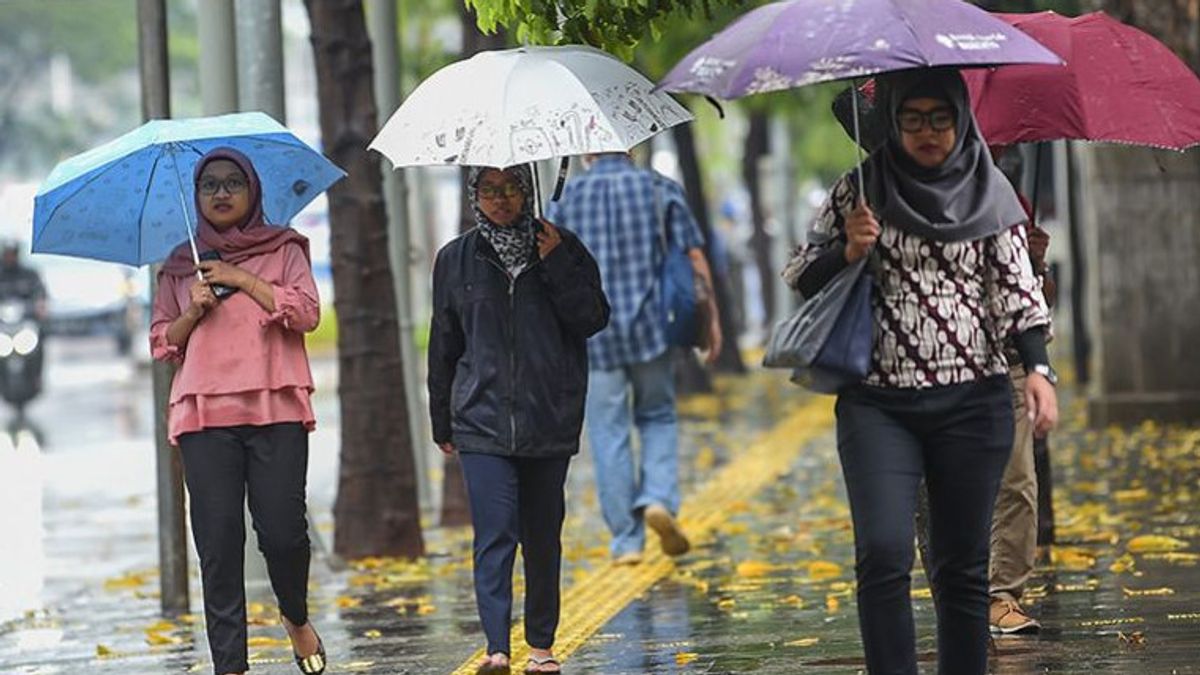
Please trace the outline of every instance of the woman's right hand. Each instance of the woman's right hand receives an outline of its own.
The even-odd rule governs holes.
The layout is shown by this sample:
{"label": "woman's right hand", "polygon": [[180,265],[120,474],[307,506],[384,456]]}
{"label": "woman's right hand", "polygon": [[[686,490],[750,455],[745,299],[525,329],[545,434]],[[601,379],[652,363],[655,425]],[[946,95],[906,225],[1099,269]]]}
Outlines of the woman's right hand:
{"label": "woman's right hand", "polygon": [[208,310],[216,305],[218,301],[209,284],[197,280],[190,288],[190,304],[187,311],[193,319],[200,319]]}
{"label": "woman's right hand", "polygon": [[869,206],[864,203],[856,207],[846,218],[845,225],[847,240],[845,248],[845,255],[847,262],[854,263],[866,256],[877,241],[881,232],[881,228]]}
{"label": "woman's right hand", "polygon": [[443,443],[437,443],[438,447],[444,455],[452,455],[455,449],[453,443],[449,442]]}

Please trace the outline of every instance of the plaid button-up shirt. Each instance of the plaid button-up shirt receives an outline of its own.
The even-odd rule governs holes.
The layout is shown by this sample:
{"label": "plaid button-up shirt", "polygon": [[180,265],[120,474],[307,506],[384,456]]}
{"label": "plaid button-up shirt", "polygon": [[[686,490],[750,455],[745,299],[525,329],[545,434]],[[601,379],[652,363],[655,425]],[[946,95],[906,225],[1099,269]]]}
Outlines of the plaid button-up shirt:
{"label": "plaid button-up shirt", "polygon": [[611,306],[609,326],[588,340],[589,367],[596,370],[608,370],[652,360],[665,352],[668,346],[662,320],[660,274],[663,257],[662,232],[665,218],[672,242],[678,242],[685,250],[703,247],[704,238],[688,207],[683,189],[676,183],[652,171],[638,168],[624,156],[607,156],[599,159],[589,171],[568,183],[560,200],[551,204],[546,216],[554,223],[573,231],[589,250],[599,266],[604,290]]}

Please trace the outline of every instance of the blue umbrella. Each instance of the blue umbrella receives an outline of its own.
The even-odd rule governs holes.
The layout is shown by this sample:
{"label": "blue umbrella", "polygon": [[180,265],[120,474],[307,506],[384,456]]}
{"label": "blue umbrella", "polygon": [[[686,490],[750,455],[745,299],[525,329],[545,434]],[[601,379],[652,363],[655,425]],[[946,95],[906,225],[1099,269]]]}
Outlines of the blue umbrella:
{"label": "blue umbrella", "polygon": [[289,130],[263,113],[253,112],[203,118],[152,121],[106,144],[61,162],[43,184],[35,198],[32,251],[137,265],[162,261],[183,240],[194,240],[195,225],[193,171],[200,157],[216,147],[231,147],[251,158],[262,183],[264,215],[268,223],[285,224],[315,198],[346,174],[292,134]]}

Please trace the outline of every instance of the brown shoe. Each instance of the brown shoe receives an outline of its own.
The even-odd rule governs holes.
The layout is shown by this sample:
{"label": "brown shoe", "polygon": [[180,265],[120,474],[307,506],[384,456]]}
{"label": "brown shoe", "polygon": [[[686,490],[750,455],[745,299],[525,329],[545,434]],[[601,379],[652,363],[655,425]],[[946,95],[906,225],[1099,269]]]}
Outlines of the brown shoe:
{"label": "brown shoe", "polygon": [[1002,598],[994,598],[991,602],[989,612],[990,629],[992,633],[1003,635],[1018,635],[1033,634],[1039,632],[1041,627],[1039,622],[1026,614],[1019,604],[1015,601]]}
{"label": "brown shoe", "polygon": [[646,507],[644,511],[644,522],[659,535],[663,552],[670,556],[680,556],[690,551],[690,544],[687,538],[679,527],[677,522],[667,509],[657,504],[653,504]]}

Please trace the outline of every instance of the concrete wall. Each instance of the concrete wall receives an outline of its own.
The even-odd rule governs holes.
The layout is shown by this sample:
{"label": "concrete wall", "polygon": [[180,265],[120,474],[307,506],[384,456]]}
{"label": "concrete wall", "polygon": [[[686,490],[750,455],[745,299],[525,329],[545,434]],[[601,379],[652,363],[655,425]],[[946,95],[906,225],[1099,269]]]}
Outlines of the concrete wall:
{"label": "concrete wall", "polygon": [[1083,221],[1089,267],[1087,274],[1094,371],[1089,393],[1089,414],[1092,425],[1133,424],[1148,418],[1164,421],[1200,420],[1200,150],[1180,153],[1113,146],[1080,146],[1076,149],[1080,170],[1080,215]]}

